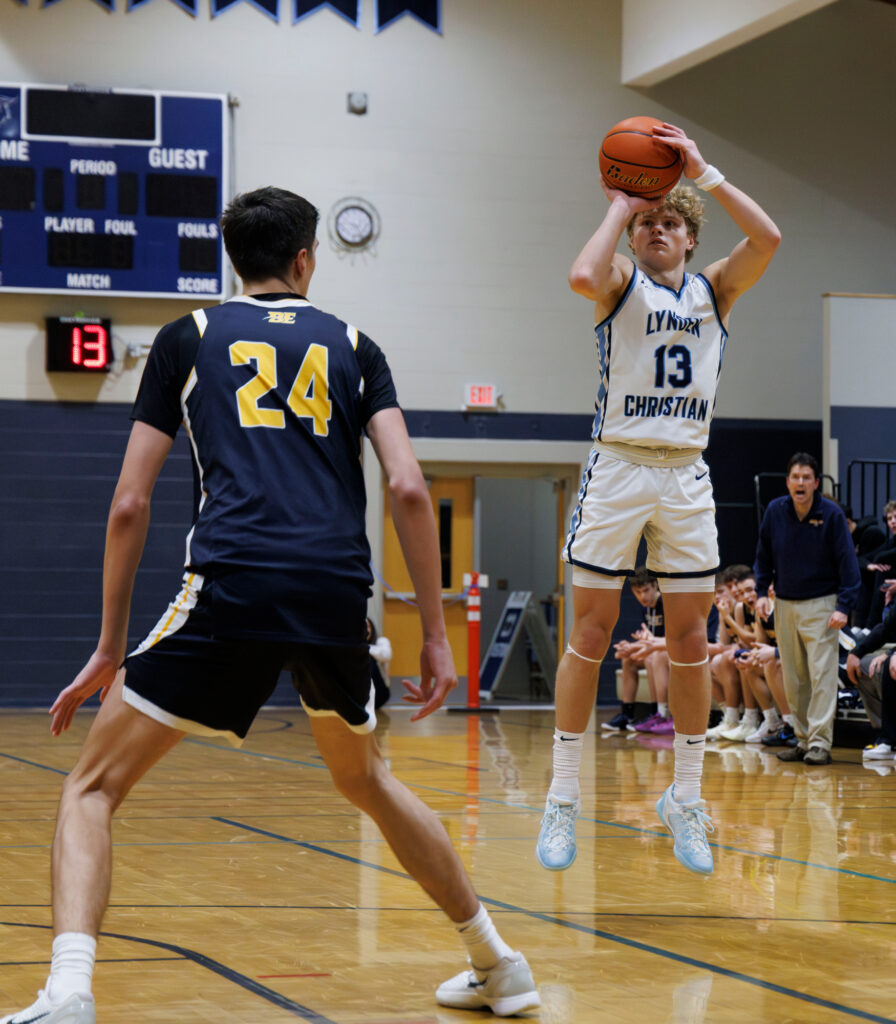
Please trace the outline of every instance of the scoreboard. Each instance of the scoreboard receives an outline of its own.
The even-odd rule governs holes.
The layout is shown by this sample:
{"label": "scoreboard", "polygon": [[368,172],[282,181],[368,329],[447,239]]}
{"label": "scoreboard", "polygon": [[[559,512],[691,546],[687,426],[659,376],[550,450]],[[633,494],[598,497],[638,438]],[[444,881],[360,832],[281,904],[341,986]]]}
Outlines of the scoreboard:
{"label": "scoreboard", "polygon": [[218,218],[229,197],[229,109],[227,96],[141,90],[92,91],[55,85],[0,83],[0,292],[34,292],[149,297],[222,299],[225,295],[225,263]]}

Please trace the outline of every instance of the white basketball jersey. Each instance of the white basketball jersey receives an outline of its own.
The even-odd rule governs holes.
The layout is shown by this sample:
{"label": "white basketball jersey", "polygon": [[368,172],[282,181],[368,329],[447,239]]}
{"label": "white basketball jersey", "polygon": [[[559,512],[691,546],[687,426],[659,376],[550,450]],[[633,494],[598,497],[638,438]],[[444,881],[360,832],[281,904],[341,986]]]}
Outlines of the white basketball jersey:
{"label": "white basketball jersey", "polygon": [[659,284],[635,267],[631,281],[613,313],[595,327],[600,369],[600,379],[592,437],[596,440],[627,443],[645,447],[702,449],[706,447],[727,334],[719,318],[711,285],[702,275],[686,275],[680,292]]}

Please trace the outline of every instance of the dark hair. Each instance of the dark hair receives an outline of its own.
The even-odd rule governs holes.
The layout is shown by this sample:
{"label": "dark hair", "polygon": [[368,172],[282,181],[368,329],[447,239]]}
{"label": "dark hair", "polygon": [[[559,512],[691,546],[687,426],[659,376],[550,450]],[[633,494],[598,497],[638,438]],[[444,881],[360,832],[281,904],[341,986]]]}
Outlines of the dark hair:
{"label": "dark hair", "polygon": [[291,263],[302,249],[312,250],[320,214],[307,200],[286,190],[274,187],[266,187],[254,191],[237,195],[226,208],[220,220],[225,247],[236,272],[245,281],[260,281],[270,277],[283,276]]}
{"label": "dark hair", "polygon": [[722,570],[721,575],[725,583],[735,582],[739,582],[747,578],[754,577],[754,572],[753,567],[745,564],[734,564]]}
{"label": "dark hair", "polygon": [[788,477],[793,467],[797,465],[809,467],[813,472],[815,478],[820,479],[821,474],[819,465],[817,461],[812,455],[805,452],[797,452],[790,457],[787,466]]}
{"label": "dark hair", "polygon": [[633,571],[629,577],[629,584],[631,588],[636,588],[658,583],[656,575],[644,566],[639,566]]}

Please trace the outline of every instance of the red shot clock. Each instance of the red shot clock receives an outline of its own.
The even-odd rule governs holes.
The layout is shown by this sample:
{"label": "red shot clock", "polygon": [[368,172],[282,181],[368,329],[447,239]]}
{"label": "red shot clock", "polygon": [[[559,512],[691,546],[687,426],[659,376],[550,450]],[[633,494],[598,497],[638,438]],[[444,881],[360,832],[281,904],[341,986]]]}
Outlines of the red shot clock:
{"label": "red shot clock", "polygon": [[113,361],[113,353],[111,337],[111,320],[93,317],[72,316],[68,317],[46,317],[46,371],[53,372],[105,373],[110,371]]}

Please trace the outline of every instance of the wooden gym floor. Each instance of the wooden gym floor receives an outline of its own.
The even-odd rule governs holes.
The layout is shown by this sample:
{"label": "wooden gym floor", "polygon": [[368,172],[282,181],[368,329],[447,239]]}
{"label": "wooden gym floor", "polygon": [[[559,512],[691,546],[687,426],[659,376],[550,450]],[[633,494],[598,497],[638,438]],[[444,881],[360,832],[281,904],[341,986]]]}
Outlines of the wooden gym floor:
{"label": "wooden gym floor", "polygon": [[[537,866],[533,852],[549,774],[552,712],[512,710],[477,716],[444,712],[412,727],[403,708],[382,715],[379,739],[396,775],[432,806],[445,824],[502,934],[529,957],[541,995],[543,1024],[621,1022],[825,1024],[896,1020],[896,774],[863,768],[860,751],[836,749],[832,767],[785,766],[771,754],[729,744],[706,754],[705,790],[715,822],[716,873],[706,879],[679,867],[653,807],[672,776],[671,741],[602,736],[598,720],[586,740],[578,859],[567,873],[547,873]],[[437,984],[465,967],[460,942],[444,918],[406,877],[372,825],[332,790],[301,711],[263,711],[241,751],[215,741],[187,739],[134,790],[114,828],[116,870],[93,983],[101,1022],[285,1024],[296,1019],[324,1024],[451,1024],[489,1019],[491,1015],[438,1008],[432,994]],[[46,714],[0,712],[0,1015],[27,1006],[46,977],[49,951],[48,861],[58,789],[91,720],[82,712],[66,737],[51,741]]]}

